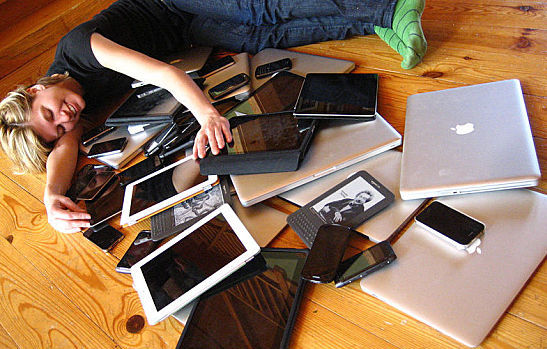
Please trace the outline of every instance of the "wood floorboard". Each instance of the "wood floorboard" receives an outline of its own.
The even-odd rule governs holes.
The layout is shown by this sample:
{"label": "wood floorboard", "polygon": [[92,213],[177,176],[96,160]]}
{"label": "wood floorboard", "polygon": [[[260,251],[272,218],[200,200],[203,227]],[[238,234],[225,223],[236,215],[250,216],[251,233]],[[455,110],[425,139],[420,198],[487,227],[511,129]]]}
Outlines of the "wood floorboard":
{"label": "wood floorboard", "polygon": [[[108,255],[97,249],[80,234],[64,235],[55,232],[48,224],[42,201],[45,175],[14,175],[9,161],[0,151],[0,348],[174,348],[184,326],[171,317],[155,326],[148,325],[130,277],[115,272],[114,268],[140,230],[151,228],[149,219],[127,228],[120,227],[118,217],[109,222],[124,232],[125,238]],[[405,70],[400,67],[401,58],[376,35],[371,35],[296,47],[294,51],[351,60],[356,63],[355,73],[376,73],[380,75],[378,102],[378,112],[404,137],[406,99],[413,94],[513,78],[521,82],[542,174],[547,172],[547,0],[427,0],[422,23],[428,42],[428,51],[423,62],[413,69]],[[291,348],[468,348],[462,344],[362,291],[358,282],[339,289],[331,285],[308,285],[290,342]],[[69,30],[109,5],[115,0],[86,1],[78,0],[0,0],[0,92],[2,96],[18,84],[29,85],[46,72],[54,56],[56,43]],[[479,348],[547,348],[547,263],[543,261]],[[269,246],[273,247],[304,248],[304,244],[290,227],[286,226]],[[297,207],[279,198],[271,198],[265,204],[286,213],[294,212]],[[350,242],[352,252],[372,245],[370,241],[358,237]],[[535,190],[547,193],[547,179],[544,175]],[[114,106],[105,104],[103,116]],[[22,11],[10,15],[19,5]]]}

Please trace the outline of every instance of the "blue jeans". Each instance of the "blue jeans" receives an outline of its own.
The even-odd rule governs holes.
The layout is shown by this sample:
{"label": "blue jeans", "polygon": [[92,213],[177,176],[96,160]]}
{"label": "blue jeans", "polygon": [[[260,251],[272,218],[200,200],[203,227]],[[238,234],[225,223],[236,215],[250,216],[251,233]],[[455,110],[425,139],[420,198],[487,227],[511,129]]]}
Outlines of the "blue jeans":
{"label": "blue jeans", "polygon": [[163,0],[177,10],[194,15],[190,27],[190,38],[193,44],[222,47],[231,51],[255,53],[267,47],[284,48],[331,40],[341,40],[350,36],[374,34],[374,25],[391,28],[393,13],[397,0],[202,0]]}

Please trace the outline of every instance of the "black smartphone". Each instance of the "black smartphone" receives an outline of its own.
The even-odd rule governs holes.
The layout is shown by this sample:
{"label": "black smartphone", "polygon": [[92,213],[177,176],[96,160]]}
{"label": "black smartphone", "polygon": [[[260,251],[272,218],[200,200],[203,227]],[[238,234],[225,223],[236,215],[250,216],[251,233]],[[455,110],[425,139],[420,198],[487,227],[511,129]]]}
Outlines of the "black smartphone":
{"label": "black smartphone", "polygon": [[87,155],[88,158],[93,158],[121,153],[124,149],[128,141],[127,137],[121,137],[115,139],[101,142],[94,144],[89,151]]}
{"label": "black smartphone", "polygon": [[117,243],[123,239],[124,235],[120,231],[109,225],[101,226],[98,229],[92,228],[87,229],[83,234],[86,238],[92,242],[100,248],[105,252],[110,251]]}
{"label": "black smartphone", "polygon": [[212,62],[208,63],[201,68],[197,71],[198,77],[205,78],[230,66],[236,63],[235,62],[232,56],[226,56]]}
{"label": "black smartphone", "polygon": [[339,288],[348,284],[382,268],[393,261],[397,258],[389,242],[387,241],[383,241],[349,258],[341,263],[338,269],[335,279],[335,286]]}
{"label": "black smartphone", "polygon": [[87,146],[93,142],[94,142],[100,139],[114,131],[117,128],[114,126],[107,126],[103,124],[99,126],[92,129],[88,131],[82,135],[82,142],[81,140],[82,145]]}
{"label": "black smartphone", "polygon": [[438,201],[434,201],[414,218],[417,224],[458,249],[465,249],[471,246],[484,230],[485,226],[483,223],[463,213]]}
{"label": "black smartphone", "polygon": [[255,70],[255,77],[258,79],[264,78],[280,71],[289,70],[292,68],[292,62],[290,58],[285,58],[272,62],[268,63],[258,66]]}
{"label": "black smartphone", "polygon": [[319,227],[316,236],[305,264],[302,270],[302,278],[315,283],[327,283],[333,281],[335,277],[340,263],[344,255],[345,251],[352,229],[348,227],[335,224],[326,224]]}
{"label": "black smartphone", "polygon": [[151,235],[151,230],[142,230],[137,236],[116,267],[115,271],[122,273],[130,273],[131,266],[138,262],[156,249],[162,241],[153,241]]}
{"label": "black smartphone", "polygon": [[216,100],[249,83],[250,79],[248,75],[244,73],[240,73],[217,85],[211,88],[208,92],[212,99]]}

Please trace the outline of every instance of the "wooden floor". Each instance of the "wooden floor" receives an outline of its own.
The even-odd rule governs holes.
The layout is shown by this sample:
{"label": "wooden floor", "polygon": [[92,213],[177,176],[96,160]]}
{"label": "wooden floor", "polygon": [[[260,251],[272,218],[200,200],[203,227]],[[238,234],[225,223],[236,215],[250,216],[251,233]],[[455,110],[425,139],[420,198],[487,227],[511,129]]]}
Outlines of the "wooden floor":
{"label": "wooden floor", "polygon": [[[55,232],[48,224],[42,201],[45,176],[13,175],[8,160],[0,154],[0,271],[0,348],[174,348],[184,326],[170,318],[155,326],[145,324],[143,311],[129,276],[116,273],[114,267],[138,231],[147,227],[147,221],[124,230],[127,238],[108,255],[93,247],[79,234],[63,235]],[[423,63],[411,70],[400,69],[400,57],[375,35],[299,47],[295,51],[347,59],[356,62],[358,73],[376,73],[380,75],[379,112],[403,135],[406,98],[411,94],[512,78],[521,79],[536,147],[544,176],[538,190],[546,193],[547,147],[547,2],[536,0],[428,0],[422,23],[430,47]],[[328,285],[311,285],[306,291],[291,342],[291,348],[461,348],[461,344],[361,291],[358,282],[341,289]],[[30,83],[46,71],[52,60],[56,42],[68,30],[110,4],[111,0],[84,1],[80,0],[0,0],[0,92],[2,96],[17,83]],[[547,348],[547,265],[543,262],[481,346],[485,348]],[[305,247],[290,228],[284,228],[271,245],[275,247]],[[285,212],[293,212],[296,208],[278,199],[271,199],[266,203]],[[367,242],[352,241],[353,247],[362,248]],[[115,218],[111,223],[117,227],[120,222]]]}

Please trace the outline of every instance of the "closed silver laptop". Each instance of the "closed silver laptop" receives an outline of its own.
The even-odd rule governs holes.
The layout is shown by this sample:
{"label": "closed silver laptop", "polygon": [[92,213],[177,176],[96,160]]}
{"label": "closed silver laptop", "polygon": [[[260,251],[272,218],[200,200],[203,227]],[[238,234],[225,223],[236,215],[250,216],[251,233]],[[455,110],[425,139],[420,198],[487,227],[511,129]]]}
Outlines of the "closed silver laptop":
{"label": "closed silver laptop", "polygon": [[[440,201],[484,223],[485,229],[481,242],[475,253],[469,254],[464,250],[457,250],[449,244],[416,224],[411,225],[393,246],[398,259],[388,266],[362,279],[360,285],[363,291],[376,297],[418,320],[469,346],[478,346],[493,328],[538,266],[544,260],[547,249],[547,235],[545,231],[545,213],[547,209],[547,195],[524,189],[514,189],[483,193],[460,195],[441,198]],[[408,328],[416,328],[416,324],[410,321],[393,325],[390,330],[404,336]],[[496,348],[495,339],[489,344]]]}
{"label": "closed silver laptop", "polygon": [[400,193],[403,200],[513,188],[536,186],[541,175],[519,80],[514,79],[412,95],[408,98],[403,146]]}

